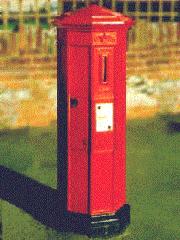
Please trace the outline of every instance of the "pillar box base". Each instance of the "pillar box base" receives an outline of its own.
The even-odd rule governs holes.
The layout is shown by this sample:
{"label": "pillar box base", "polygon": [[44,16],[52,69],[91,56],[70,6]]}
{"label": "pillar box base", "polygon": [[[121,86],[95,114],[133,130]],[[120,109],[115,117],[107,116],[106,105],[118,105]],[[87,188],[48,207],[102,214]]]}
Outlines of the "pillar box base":
{"label": "pillar box base", "polygon": [[80,214],[73,213],[69,213],[66,215],[66,219],[64,222],[63,230],[67,231],[71,231],[75,233],[84,234],[89,236],[90,237],[97,237],[110,236],[122,233],[130,223],[130,205],[126,204],[121,208],[114,214],[104,215],[92,216]]}

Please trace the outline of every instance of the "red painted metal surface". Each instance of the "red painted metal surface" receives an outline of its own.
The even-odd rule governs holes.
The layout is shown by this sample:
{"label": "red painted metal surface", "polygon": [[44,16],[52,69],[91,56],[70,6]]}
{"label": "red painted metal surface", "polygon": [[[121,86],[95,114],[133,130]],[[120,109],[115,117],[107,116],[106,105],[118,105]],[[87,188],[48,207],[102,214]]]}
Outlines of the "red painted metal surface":
{"label": "red painted metal surface", "polygon": [[74,12],[69,12],[55,19],[55,24],[58,25],[67,27],[68,26],[75,26],[75,27],[84,25],[85,27],[95,25],[101,26],[104,25],[118,25],[125,24],[127,28],[128,27],[132,25],[132,19],[119,13],[113,12],[111,10],[100,7],[96,5],[90,5],[89,7],[78,10]]}
{"label": "red painted metal surface", "polygon": [[[55,23],[58,27],[58,40],[60,45],[63,46],[60,53],[67,64],[64,83],[67,93],[67,100],[68,104],[67,115],[68,148],[67,191],[67,210],[71,212],[95,215],[101,214],[114,213],[126,203],[126,185],[125,148],[126,94],[126,45],[127,31],[133,22],[130,18],[95,5],[92,5],[87,8],[81,9],[73,13],[69,13],[55,19]],[[63,54],[63,48],[66,54]]]}
{"label": "red painted metal surface", "polygon": [[75,99],[78,101],[77,106],[71,106],[71,103],[69,103],[70,108],[69,109],[68,144],[68,153],[69,157],[68,162],[68,210],[80,212],[87,213],[88,205],[88,88],[89,68],[89,51],[87,47],[76,47],[70,46],[68,52],[69,56],[68,63],[69,61],[68,68],[69,71],[68,80],[69,97],[68,101]]}

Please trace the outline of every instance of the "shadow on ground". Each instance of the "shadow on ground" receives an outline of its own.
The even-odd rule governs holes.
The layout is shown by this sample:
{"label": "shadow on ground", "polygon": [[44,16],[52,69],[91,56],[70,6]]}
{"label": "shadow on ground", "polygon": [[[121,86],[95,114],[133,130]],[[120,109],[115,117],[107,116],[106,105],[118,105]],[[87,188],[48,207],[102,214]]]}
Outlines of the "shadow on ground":
{"label": "shadow on ground", "polygon": [[12,204],[28,213],[34,217],[35,219],[49,227],[57,229],[61,229],[61,224],[60,215],[62,218],[62,213],[60,207],[60,201],[58,191],[42,184],[34,180],[16,172],[2,166],[0,166],[0,183],[1,181],[0,190],[0,198]]}

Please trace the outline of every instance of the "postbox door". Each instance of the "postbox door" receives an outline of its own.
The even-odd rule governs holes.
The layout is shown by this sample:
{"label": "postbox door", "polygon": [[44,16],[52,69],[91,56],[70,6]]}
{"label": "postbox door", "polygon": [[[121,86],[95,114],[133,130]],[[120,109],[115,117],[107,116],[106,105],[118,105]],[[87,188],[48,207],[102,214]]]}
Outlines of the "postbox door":
{"label": "postbox door", "polygon": [[114,180],[113,176],[114,168],[114,136],[115,132],[114,109],[114,48],[105,46],[105,47],[100,46],[93,49],[93,72],[92,95],[92,150],[91,173],[91,214],[112,213],[114,209],[113,188]]}
{"label": "postbox door", "polygon": [[88,101],[89,95],[88,95],[89,61],[89,51],[87,47],[73,46],[68,49],[69,63],[68,67],[70,75],[68,77],[69,92],[68,93],[68,130],[69,134],[68,139],[68,191],[67,195],[68,199],[68,211],[76,212],[81,213],[88,213],[88,147],[88,115],[89,117]]}

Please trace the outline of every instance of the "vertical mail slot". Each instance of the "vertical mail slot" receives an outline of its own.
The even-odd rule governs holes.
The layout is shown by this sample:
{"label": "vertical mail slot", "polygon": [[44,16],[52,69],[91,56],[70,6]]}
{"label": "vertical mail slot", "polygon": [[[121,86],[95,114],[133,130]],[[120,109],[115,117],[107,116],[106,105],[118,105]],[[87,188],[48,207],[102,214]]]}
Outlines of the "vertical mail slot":
{"label": "vertical mail slot", "polygon": [[91,236],[108,235],[115,233],[119,233],[130,223],[130,208],[126,201],[126,184],[125,153],[125,118],[126,113],[125,102],[126,90],[125,86],[126,70],[126,41],[128,29],[132,26],[133,22],[130,18],[95,5],[90,6],[55,18],[54,22],[58,29],[57,33],[58,49],[58,139],[58,187],[60,198],[60,207],[63,213],[64,229],[87,234]]}
{"label": "vertical mail slot", "polygon": [[102,59],[102,83],[106,84],[107,82],[107,56],[103,56]]}

